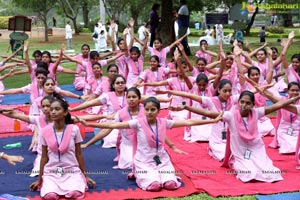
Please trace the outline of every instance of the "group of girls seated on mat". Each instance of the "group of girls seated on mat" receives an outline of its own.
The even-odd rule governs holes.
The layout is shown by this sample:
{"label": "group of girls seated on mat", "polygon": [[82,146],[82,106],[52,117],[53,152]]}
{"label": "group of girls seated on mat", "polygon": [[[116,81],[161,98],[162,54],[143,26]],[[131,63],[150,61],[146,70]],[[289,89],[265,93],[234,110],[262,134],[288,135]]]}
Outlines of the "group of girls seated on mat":
{"label": "group of girls seated on mat", "polygon": [[[1,113],[6,116],[22,120],[32,124],[33,136],[31,147],[37,154],[31,176],[38,175],[39,179],[30,186],[31,190],[40,189],[43,199],[58,199],[62,196],[69,198],[83,198],[88,185],[95,186],[96,182],[86,176],[81,148],[86,148],[100,139],[104,139],[103,148],[116,147],[117,152],[115,160],[118,164],[113,168],[132,169],[130,176],[135,178],[138,186],[144,190],[157,191],[162,189],[175,190],[181,185],[175,174],[165,173],[161,175],[160,171],[175,171],[170,158],[164,147],[165,143],[175,152],[185,154],[184,150],[179,149],[166,135],[166,129],[185,126],[182,139],[191,142],[200,141],[209,143],[208,154],[218,161],[223,162],[223,166],[229,166],[237,172],[236,176],[243,182],[255,180],[269,182],[282,180],[280,173],[263,173],[263,171],[280,171],[268,156],[262,137],[269,135],[275,137],[270,147],[279,148],[279,153],[296,153],[299,165],[299,125],[300,71],[300,58],[298,54],[293,55],[289,66],[286,56],[288,49],[293,42],[294,32],[290,33],[288,39],[282,43],[283,48],[279,56],[277,48],[269,48],[266,43],[262,47],[249,52],[243,50],[241,41],[235,42],[231,52],[224,53],[221,42],[217,52],[210,51],[205,40],[200,41],[200,48],[196,53],[196,63],[194,67],[185,54],[179,39],[164,49],[161,40],[156,38],[153,49],[147,45],[148,35],[142,46],[142,50],[132,45],[135,38],[132,36],[127,47],[126,35],[133,33],[133,21],[131,31],[123,33],[123,39],[118,41],[119,50],[111,53],[117,54],[106,60],[101,58],[98,52],[91,51],[87,44],[82,45],[82,55],[71,57],[64,55],[63,45],[59,56],[54,63],[49,52],[34,51],[35,61],[29,61],[27,42],[24,47],[27,69],[9,72],[9,76],[25,73],[30,73],[32,82],[25,87],[0,91],[0,96],[19,93],[30,93],[31,107],[29,116],[10,109],[2,108]],[[82,96],[58,88],[57,72],[61,72],[75,74],[74,87],[84,92]],[[80,122],[87,126],[101,128],[99,133],[83,145],[79,128],[72,123]],[[80,105],[70,108],[62,96],[87,100]],[[63,68],[60,64],[63,57],[77,64],[76,71]],[[1,157],[12,163],[23,161],[20,157],[0,153]],[[94,115],[76,116],[70,117],[70,111],[84,110]],[[277,125],[274,127],[267,115],[278,110]],[[150,54],[150,68],[144,70],[144,57],[147,50]],[[160,109],[170,107],[167,118],[157,118]],[[168,62],[167,53],[176,45],[172,62]],[[5,62],[10,58],[3,60],[1,71],[13,65]],[[112,61],[116,61],[107,67],[107,78],[103,73],[103,67]],[[287,97],[281,97],[278,92],[287,91]],[[266,99],[270,99],[274,104],[266,107]],[[286,74],[288,85],[283,81]],[[86,120],[101,120],[90,123]],[[138,172],[147,170],[147,174]],[[281,63],[285,69],[281,71]],[[250,173],[239,173],[246,171]],[[253,55],[256,59],[252,60]]]}

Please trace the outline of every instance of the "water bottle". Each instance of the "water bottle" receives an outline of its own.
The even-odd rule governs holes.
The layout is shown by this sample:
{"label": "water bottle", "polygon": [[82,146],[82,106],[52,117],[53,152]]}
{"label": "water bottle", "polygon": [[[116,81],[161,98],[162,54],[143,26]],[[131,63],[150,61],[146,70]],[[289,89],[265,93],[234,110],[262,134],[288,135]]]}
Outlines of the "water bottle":
{"label": "water bottle", "polygon": [[19,120],[18,119],[14,119],[14,132],[19,132],[21,129],[21,124]]}

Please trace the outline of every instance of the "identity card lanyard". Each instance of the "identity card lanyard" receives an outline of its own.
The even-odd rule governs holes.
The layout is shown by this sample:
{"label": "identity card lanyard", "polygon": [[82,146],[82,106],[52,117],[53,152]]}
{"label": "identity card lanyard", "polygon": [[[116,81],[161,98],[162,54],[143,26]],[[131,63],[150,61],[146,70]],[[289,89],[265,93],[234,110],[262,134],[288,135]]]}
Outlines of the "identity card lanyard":
{"label": "identity card lanyard", "polygon": [[[128,108],[128,112],[130,116],[131,119],[133,119],[132,115],[129,109],[129,106]],[[140,110],[140,107],[138,107],[138,114]],[[150,125],[151,131],[152,129]]]}
{"label": "identity card lanyard", "polygon": [[[251,156],[251,149],[250,151],[248,147],[247,147],[244,154],[244,159],[245,159],[249,160]],[[245,128],[248,133],[249,129],[248,131],[248,125],[242,117],[242,119],[243,123]]]}
{"label": "identity card lanyard", "polygon": [[156,132],[153,131],[155,130],[153,130],[151,125],[150,125],[148,121],[148,124],[152,132],[155,136],[156,140],[155,139],[156,143],[156,154],[153,158],[156,163],[156,165],[157,165],[161,164],[160,157],[159,159],[158,152],[158,127],[157,118],[156,121]]}
{"label": "identity card lanyard", "polygon": [[287,135],[290,135],[290,137],[293,133],[292,120],[292,116],[293,118],[291,111],[290,114],[290,126],[287,131]]}
{"label": "identity card lanyard", "polygon": [[[226,125],[224,121],[223,122],[223,127],[222,136],[222,140],[225,140],[226,138],[226,133],[227,135],[226,129]],[[224,107],[219,97],[219,100],[222,110],[225,111],[227,106],[227,102],[225,102],[225,106]]]}
{"label": "identity card lanyard", "polygon": [[53,125],[53,129],[54,133],[57,143],[58,153],[59,163],[60,161],[61,154],[59,149],[60,145],[62,142],[64,135],[66,127],[66,126],[65,124],[63,131],[60,143],[59,143],[57,135],[56,130]]}

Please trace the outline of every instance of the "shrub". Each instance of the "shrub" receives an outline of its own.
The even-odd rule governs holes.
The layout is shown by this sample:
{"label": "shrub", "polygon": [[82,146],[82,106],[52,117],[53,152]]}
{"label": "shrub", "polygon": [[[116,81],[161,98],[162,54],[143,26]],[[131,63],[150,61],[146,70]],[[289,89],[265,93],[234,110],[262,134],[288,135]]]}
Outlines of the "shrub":
{"label": "shrub", "polygon": [[271,26],[267,26],[265,29],[266,31],[271,33],[274,34],[275,33],[280,34],[284,33],[284,28],[283,27]]}
{"label": "shrub", "polygon": [[0,16],[0,29],[7,29],[8,27],[8,23],[10,16]]}

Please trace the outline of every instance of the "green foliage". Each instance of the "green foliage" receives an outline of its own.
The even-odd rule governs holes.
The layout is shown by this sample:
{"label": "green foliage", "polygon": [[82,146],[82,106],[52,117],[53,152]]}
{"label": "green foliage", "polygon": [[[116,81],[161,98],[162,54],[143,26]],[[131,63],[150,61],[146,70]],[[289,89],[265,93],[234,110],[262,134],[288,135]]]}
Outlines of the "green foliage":
{"label": "green foliage", "polygon": [[79,26],[78,28],[80,33],[91,33],[90,29],[88,28],[82,27],[84,26]]}
{"label": "green foliage", "polygon": [[7,29],[8,27],[8,19],[11,17],[9,16],[0,16],[0,29]]}
{"label": "green foliage", "polygon": [[284,28],[282,27],[272,26],[268,26],[264,29],[268,32],[273,33],[280,34],[284,33]]}

